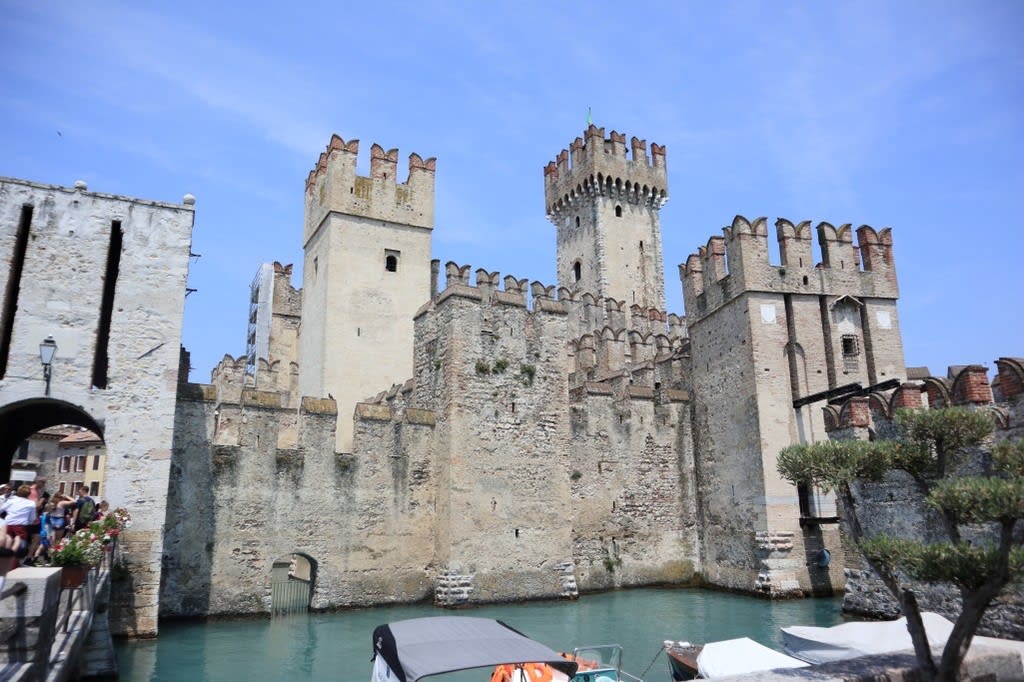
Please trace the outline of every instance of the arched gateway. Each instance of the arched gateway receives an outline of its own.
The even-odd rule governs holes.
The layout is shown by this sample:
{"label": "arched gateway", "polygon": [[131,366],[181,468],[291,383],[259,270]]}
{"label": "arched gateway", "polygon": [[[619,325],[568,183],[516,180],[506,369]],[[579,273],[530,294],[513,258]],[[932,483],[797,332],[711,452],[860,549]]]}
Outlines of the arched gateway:
{"label": "arched gateway", "polygon": [[34,433],[51,426],[69,424],[83,427],[103,438],[103,428],[93,417],[79,407],[66,401],[49,398],[31,398],[0,406],[0,481],[8,481],[11,476],[11,465],[16,450],[23,441]]}
{"label": "arched gateway", "polygon": [[181,206],[92,192],[80,181],[73,189],[0,177],[0,369],[0,479],[9,476],[12,454],[26,437],[52,424],[78,424],[103,437],[107,450],[104,498],[130,508],[134,524],[121,543],[129,575],[114,588],[111,625],[116,634],[155,635],[157,630],[157,611],[167,487],[170,463],[185,291],[191,242],[194,200],[188,195]]}

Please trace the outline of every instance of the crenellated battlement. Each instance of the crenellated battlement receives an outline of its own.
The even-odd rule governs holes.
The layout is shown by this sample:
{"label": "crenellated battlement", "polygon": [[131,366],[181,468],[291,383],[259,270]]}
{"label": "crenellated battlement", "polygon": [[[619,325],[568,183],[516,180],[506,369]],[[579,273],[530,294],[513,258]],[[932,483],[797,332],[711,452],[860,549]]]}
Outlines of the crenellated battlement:
{"label": "crenellated battlement", "polygon": [[658,210],[668,199],[668,189],[665,147],[654,143],[650,145],[650,154],[645,140],[633,137],[627,150],[625,135],[612,131],[606,139],[604,129],[591,124],[582,137],[577,137],[568,150],[564,149],[544,169],[546,214],[554,221],[559,213],[569,209],[584,197],[597,195],[610,197],[625,202],[649,206]]}
{"label": "crenellated battlement", "polygon": [[896,299],[898,294],[890,227],[877,231],[866,224],[857,229],[857,245],[853,241],[853,231],[848,223],[837,227],[827,222],[820,222],[816,228],[821,256],[820,262],[815,262],[812,256],[811,221],[794,223],[782,217],[775,222],[781,262],[777,267],[769,262],[767,218],[761,216],[752,221],[737,215],[730,226],[722,228],[723,236],[713,236],[679,267],[685,295],[687,313],[692,317],[702,318],[741,293],[752,291]]}
{"label": "crenellated battlement", "polygon": [[894,390],[886,393],[877,392],[849,399],[840,405],[830,405],[823,407],[826,429],[829,433],[848,428],[873,428],[878,429],[894,418],[898,409],[937,409],[955,406],[970,406],[990,412],[999,430],[1013,435],[1024,431],[1024,358],[1003,357],[996,360],[997,376],[990,382],[988,378],[988,369],[982,365],[950,366],[945,377],[927,376],[918,381],[906,382]]}
{"label": "crenellated battlement", "polygon": [[436,157],[426,159],[415,153],[409,154],[406,181],[398,182],[398,149],[386,150],[376,142],[371,148],[369,177],[357,175],[359,140],[345,141],[335,133],[307,177],[305,198],[306,216],[305,242],[313,235],[326,216],[332,212],[432,229],[434,221],[434,198]]}
{"label": "crenellated battlement", "polygon": [[[660,335],[670,340],[670,345],[678,345],[687,337],[686,318],[653,308],[646,308],[636,304],[628,306],[625,301],[602,297],[536,281],[531,282],[509,275],[502,278],[499,272],[479,268],[474,271],[471,265],[461,265],[449,260],[445,265],[445,281],[436,298],[419,309],[417,317],[453,298],[469,299],[485,305],[508,305],[521,307],[535,313],[551,313],[567,316],[567,331],[570,336],[576,337],[602,329],[611,329],[638,333],[644,336]],[[475,276],[471,282],[471,272]]]}

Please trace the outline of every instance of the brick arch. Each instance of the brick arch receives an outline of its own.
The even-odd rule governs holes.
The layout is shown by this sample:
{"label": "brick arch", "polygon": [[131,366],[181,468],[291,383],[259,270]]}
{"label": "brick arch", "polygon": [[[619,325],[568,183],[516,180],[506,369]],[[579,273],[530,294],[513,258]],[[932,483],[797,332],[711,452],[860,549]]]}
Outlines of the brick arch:
{"label": "brick arch", "polygon": [[998,371],[997,380],[1000,399],[1005,400],[1024,394],[1024,359],[1004,357],[995,361]]}
{"label": "brick arch", "polygon": [[929,407],[934,409],[949,406],[953,404],[949,381],[945,379],[936,377],[929,377],[924,380],[925,391],[928,397]]}
{"label": "brick arch", "polygon": [[826,405],[822,410],[826,433],[836,430],[840,427],[840,414],[838,409],[834,406],[830,405]]}
{"label": "brick arch", "polygon": [[889,401],[889,414],[894,415],[898,409],[902,408],[917,409],[922,407],[921,392],[921,386],[917,384],[910,384],[904,383],[895,390],[892,394]]}
{"label": "brick arch", "polygon": [[871,393],[868,397],[868,406],[872,416],[873,420],[877,422],[879,417],[887,420],[892,417],[890,403],[885,395],[880,393]]}
{"label": "brick arch", "polygon": [[961,369],[954,378],[951,390],[952,397],[955,404],[987,404],[992,402],[992,392],[987,375],[987,368],[981,365],[970,365]]}

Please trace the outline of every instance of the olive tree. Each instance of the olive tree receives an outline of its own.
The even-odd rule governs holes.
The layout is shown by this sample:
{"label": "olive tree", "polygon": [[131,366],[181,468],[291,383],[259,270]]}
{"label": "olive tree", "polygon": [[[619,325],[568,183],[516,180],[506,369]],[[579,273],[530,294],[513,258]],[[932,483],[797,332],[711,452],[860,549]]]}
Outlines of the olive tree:
{"label": "olive tree", "polygon": [[[988,441],[995,424],[985,411],[959,407],[931,410],[900,410],[895,418],[898,434],[894,439],[869,442],[853,440],[789,446],[779,454],[778,473],[794,484],[813,484],[825,492],[834,491],[840,500],[853,541],[898,602],[905,617],[919,667],[927,679],[954,680],[986,608],[1005,587],[1024,578],[1024,530],[1016,526],[1024,516],[1024,441],[1003,441],[991,450],[991,461],[981,474],[960,476],[958,471],[974,448]],[[880,535],[865,537],[851,485],[856,481],[880,483],[889,470],[906,471],[927,504],[938,512],[946,540],[932,543]],[[963,606],[937,665],[934,661],[910,580],[952,584],[959,589]]]}

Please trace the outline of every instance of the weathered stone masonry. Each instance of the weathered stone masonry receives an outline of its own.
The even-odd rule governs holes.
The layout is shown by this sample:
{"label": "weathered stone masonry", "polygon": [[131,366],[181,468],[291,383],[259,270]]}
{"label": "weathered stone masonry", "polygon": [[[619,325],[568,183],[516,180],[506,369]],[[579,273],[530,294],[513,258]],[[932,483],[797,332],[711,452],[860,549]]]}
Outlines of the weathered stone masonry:
{"label": "weathered stone masonry", "polygon": [[[15,444],[38,429],[57,423],[75,423],[99,431],[105,441],[107,456],[103,497],[131,509],[134,524],[121,543],[127,570],[114,585],[111,604],[113,633],[152,637],[156,633],[165,505],[172,452],[179,353],[195,200],[188,194],[179,205],[87,191],[84,181],[68,188],[0,177],[0,289],[5,297],[2,335],[11,341],[6,371],[0,373],[0,436]],[[50,335],[57,344],[49,396],[45,395],[38,344]]]}
{"label": "weathered stone masonry", "polygon": [[[635,138],[628,153],[623,135],[592,126],[545,169],[545,207],[556,228],[558,284],[554,287],[448,262],[443,271],[429,258],[434,162],[411,156],[408,183],[395,184],[396,152],[373,146],[370,179],[353,175],[358,144],[334,137],[307,182],[306,258],[302,291],[290,286],[286,266],[274,265],[278,339],[246,375],[244,359],[224,358],[210,386],[182,387],[168,528],[164,614],[267,612],[271,564],[296,552],[316,562],[314,608],[430,599],[442,605],[564,596],[618,586],[699,581],[771,597],[843,591],[845,561],[833,499],[811,492],[805,498],[776,474],[775,457],[786,444],[824,440],[831,422],[815,395],[853,384],[866,387],[906,378],[896,301],[898,292],[890,231],[851,226],[817,225],[820,261],[813,258],[810,222],[776,221],[782,264],[769,263],[767,220],[738,217],[679,268],[689,318],[664,311],[659,210],[668,197],[664,148]],[[334,371],[341,382],[353,348],[361,354],[358,386],[375,380],[373,398],[346,390],[335,403],[312,377],[338,358]],[[212,511],[209,535],[187,533],[177,515],[206,504]],[[391,359],[405,344],[409,372],[396,378]],[[336,451],[334,407],[352,445]],[[423,290],[408,318],[411,332],[390,323]],[[384,332],[396,337],[376,363],[373,343]],[[206,596],[188,605],[174,596],[191,586]],[[406,233],[420,237],[397,250],[383,243]],[[347,266],[358,270],[358,286],[340,285]],[[310,365],[303,350],[311,333],[316,350]],[[384,325],[377,316],[378,301],[388,302]],[[291,335],[299,306],[298,343]],[[300,397],[312,385],[320,398]],[[901,388],[891,400],[910,400]],[[391,275],[415,273],[414,282]]]}

